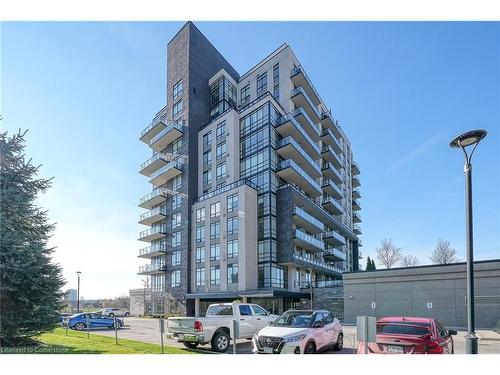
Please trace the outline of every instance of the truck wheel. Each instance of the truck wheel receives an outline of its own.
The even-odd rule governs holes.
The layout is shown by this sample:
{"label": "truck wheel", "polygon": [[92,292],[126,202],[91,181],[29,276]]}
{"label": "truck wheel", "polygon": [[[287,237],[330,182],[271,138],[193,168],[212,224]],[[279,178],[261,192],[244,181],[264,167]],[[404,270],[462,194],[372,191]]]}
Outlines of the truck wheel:
{"label": "truck wheel", "polygon": [[225,332],[223,331],[219,331],[221,332],[216,333],[213,338],[211,344],[212,350],[218,352],[223,353],[227,351],[229,347],[229,344],[230,340],[229,335]]}
{"label": "truck wheel", "polygon": [[183,345],[187,348],[192,349],[196,349],[198,347],[199,343],[189,342],[183,342]]}

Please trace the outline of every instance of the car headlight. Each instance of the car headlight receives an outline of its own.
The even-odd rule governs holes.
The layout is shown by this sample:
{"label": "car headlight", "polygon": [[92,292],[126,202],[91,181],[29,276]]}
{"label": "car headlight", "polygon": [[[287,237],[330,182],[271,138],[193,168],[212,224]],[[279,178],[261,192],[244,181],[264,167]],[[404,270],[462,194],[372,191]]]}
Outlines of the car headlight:
{"label": "car headlight", "polygon": [[302,341],[307,336],[304,334],[300,334],[302,335],[298,335],[290,337],[284,338],[284,341],[287,342],[293,342]]}

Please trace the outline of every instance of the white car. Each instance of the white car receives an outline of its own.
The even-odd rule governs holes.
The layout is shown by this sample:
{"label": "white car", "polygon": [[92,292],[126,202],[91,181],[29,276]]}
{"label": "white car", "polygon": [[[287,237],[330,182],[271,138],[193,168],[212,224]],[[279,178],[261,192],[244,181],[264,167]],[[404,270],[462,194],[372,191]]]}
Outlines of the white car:
{"label": "white car", "polygon": [[340,351],[343,347],[343,330],[340,323],[329,311],[323,310],[292,310],[286,312],[277,318],[271,325],[260,330],[252,339],[254,353],[279,354],[313,354],[319,351],[332,348],[333,350]]}
{"label": "white car", "polygon": [[130,312],[120,308],[105,308],[99,311],[99,312],[101,315],[110,317],[119,316],[129,317],[130,316]]}

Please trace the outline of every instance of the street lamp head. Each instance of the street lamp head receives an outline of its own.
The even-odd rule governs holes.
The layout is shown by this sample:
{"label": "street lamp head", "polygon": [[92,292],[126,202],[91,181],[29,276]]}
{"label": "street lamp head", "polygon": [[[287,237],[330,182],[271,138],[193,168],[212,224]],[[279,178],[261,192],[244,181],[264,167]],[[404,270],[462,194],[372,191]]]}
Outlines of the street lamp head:
{"label": "street lamp head", "polygon": [[481,129],[477,130],[474,130],[466,132],[456,137],[450,142],[449,146],[453,148],[464,148],[468,146],[477,144],[487,135],[487,131]]}
{"label": "street lamp head", "polygon": [[78,276],[80,276],[82,272],[80,271],[78,271],[76,272]]}

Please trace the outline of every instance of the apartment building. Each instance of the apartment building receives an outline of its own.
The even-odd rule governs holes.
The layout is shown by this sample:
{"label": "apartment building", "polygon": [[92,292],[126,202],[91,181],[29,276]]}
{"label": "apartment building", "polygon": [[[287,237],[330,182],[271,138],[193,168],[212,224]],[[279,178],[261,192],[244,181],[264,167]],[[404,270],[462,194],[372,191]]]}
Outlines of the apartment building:
{"label": "apartment building", "polygon": [[153,190],[140,199],[140,206],[144,209],[139,222],[147,227],[138,238],[148,244],[138,254],[149,262],[140,268],[139,274],[151,276],[152,313],[202,314],[210,303],[239,299],[260,304],[277,313],[300,305],[300,301],[309,298],[309,289],[339,284],[343,272],[358,269],[360,239],[359,168],[354,161],[350,141],[316,90],[291,48],[285,43],[241,76],[235,70],[192,23],[188,22],[167,45],[167,104],[140,135],[140,140],[151,148],[151,158],[140,167],[140,173],[149,178]]}

